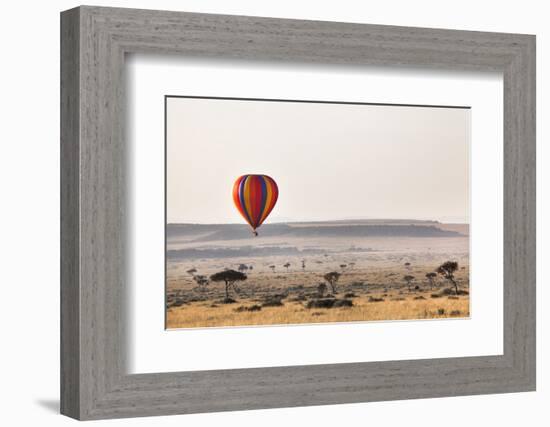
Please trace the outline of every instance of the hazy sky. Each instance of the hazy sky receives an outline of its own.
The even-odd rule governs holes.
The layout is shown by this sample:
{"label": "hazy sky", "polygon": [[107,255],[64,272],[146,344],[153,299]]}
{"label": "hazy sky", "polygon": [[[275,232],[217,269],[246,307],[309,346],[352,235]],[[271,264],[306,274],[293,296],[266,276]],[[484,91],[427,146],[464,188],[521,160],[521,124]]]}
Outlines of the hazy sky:
{"label": "hazy sky", "polygon": [[172,98],[167,100],[167,222],[220,223],[245,223],[232,202],[232,186],[237,177],[244,174],[267,174],[277,181],[280,199],[266,222],[367,218],[398,218],[469,222],[469,177],[470,109],[275,102]]}

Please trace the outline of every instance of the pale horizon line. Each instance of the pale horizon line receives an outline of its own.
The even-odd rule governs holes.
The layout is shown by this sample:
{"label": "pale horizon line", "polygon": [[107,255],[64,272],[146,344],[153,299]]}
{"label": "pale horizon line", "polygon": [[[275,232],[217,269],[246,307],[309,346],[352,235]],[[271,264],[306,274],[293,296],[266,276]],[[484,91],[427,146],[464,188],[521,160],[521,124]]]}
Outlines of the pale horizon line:
{"label": "pale horizon line", "polygon": [[[408,221],[421,222],[426,222],[440,224],[454,224],[469,225],[471,222],[462,220],[445,221],[434,219],[396,218],[346,218],[342,219],[333,219],[311,220],[278,220],[267,222],[261,225],[280,224],[289,224],[312,223],[341,222],[366,221],[385,221],[389,222],[394,221],[404,222]],[[188,221],[167,221],[165,225],[243,225],[245,226],[249,224],[242,222],[226,222],[222,223],[202,222],[186,220]]]}

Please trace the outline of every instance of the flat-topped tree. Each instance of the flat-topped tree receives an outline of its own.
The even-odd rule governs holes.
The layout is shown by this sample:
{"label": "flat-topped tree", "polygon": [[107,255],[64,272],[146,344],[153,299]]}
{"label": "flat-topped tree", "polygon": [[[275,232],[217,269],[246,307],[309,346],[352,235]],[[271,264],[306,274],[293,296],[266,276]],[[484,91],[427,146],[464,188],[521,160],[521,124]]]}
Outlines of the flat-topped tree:
{"label": "flat-topped tree", "polygon": [[337,288],[336,290],[337,283],[341,275],[339,272],[334,272],[334,271],[328,273],[324,275],[324,279],[328,282],[331,287],[333,294],[337,293]]}
{"label": "flat-topped tree", "polygon": [[247,275],[241,272],[233,270],[225,270],[214,274],[210,276],[210,280],[214,282],[225,282],[225,289],[226,301],[230,300],[229,299],[229,289],[232,285],[234,287],[235,282],[239,281],[243,281],[247,279]]}
{"label": "flat-topped tree", "polygon": [[193,268],[187,270],[186,272],[192,276],[197,272],[197,269],[193,267]]}
{"label": "flat-topped tree", "polygon": [[430,289],[434,289],[433,288],[435,277],[438,275],[434,272],[428,272],[430,273],[426,273],[425,277],[428,279],[430,285]]}
{"label": "flat-topped tree", "polygon": [[407,283],[409,292],[411,289],[411,284],[415,277],[411,275],[405,275],[403,278],[403,280]]}
{"label": "flat-topped tree", "polygon": [[447,261],[442,264],[437,268],[436,272],[438,273],[453,284],[455,288],[456,295],[458,295],[458,284],[455,279],[454,274],[458,269],[458,262],[452,261]]}
{"label": "flat-topped tree", "polygon": [[238,271],[243,272],[248,270],[250,268],[245,264],[240,264],[238,267]]}
{"label": "flat-topped tree", "polygon": [[288,261],[287,263],[286,263],[283,265],[287,270],[288,273],[288,270],[291,265]]}

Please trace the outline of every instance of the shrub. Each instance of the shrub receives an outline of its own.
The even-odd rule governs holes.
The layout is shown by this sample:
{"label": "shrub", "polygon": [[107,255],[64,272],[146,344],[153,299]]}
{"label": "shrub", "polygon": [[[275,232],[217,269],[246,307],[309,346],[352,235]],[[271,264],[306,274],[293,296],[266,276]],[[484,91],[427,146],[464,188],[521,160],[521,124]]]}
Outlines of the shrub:
{"label": "shrub", "polygon": [[440,307],[437,311],[438,315],[444,315],[445,313],[445,309],[441,308]]}
{"label": "shrub", "polygon": [[305,307],[309,309],[314,308],[333,308],[348,307],[352,307],[354,303],[350,300],[344,299],[337,300],[339,299],[325,298],[321,299],[316,299],[310,300]]}
{"label": "shrub", "polygon": [[257,305],[254,305],[250,306],[241,306],[235,309],[234,311],[239,312],[252,312],[259,311],[263,308],[261,306]]}
{"label": "shrub", "polygon": [[344,297],[347,298],[354,298],[358,296],[356,294],[352,292],[349,292],[345,294]]}
{"label": "shrub", "polygon": [[286,293],[282,293],[278,294],[274,294],[266,298],[269,299],[278,299],[282,300],[288,297],[288,294]]}
{"label": "shrub", "polygon": [[370,302],[384,302],[384,298],[379,298],[371,296],[370,296],[368,300]]}
{"label": "shrub", "polygon": [[339,300],[335,300],[334,303],[333,307],[337,308],[342,307],[352,307],[354,302],[348,299],[341,299]]}
{"label": "shrub", "polygon": [[313,308],[332,308],[334,304],[335,300],[336,299],[314,299],[307,302],[306,308],[310,309]]}
{"label": "shrub", "polygon": [[265,299],[262,304],[262,307],[274,307],[283,306],[282,299],[280,296],[273,296]]}
{"label": "shrub", "polygon": [[423,296],[421,295],[420,296],[416,296],[415,295],[414,300],[423,300],[427,299]]}
{"label": "shrub", "polygon": [[460,290],[459,288],[458,292],[455,290],[451,288],[446,288],[442,290],[441,289],[440,293],[442,296],[445,295],[469,295],[469,292],[465,290]]}

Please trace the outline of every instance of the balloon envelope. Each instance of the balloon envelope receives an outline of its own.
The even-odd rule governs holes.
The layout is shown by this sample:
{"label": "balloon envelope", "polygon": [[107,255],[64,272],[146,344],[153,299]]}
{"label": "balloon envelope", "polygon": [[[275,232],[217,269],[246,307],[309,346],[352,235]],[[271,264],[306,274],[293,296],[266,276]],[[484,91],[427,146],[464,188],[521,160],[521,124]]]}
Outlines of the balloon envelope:
{"label": "balloon envelope", "polygon": [[278,198],[278,188],[276,182],[270,177],[266,175],[243,175],[236,180],[233,187],[233,198],[235,205],[243,217],[250,225],[254,231],[263,223],[274,207]]}

